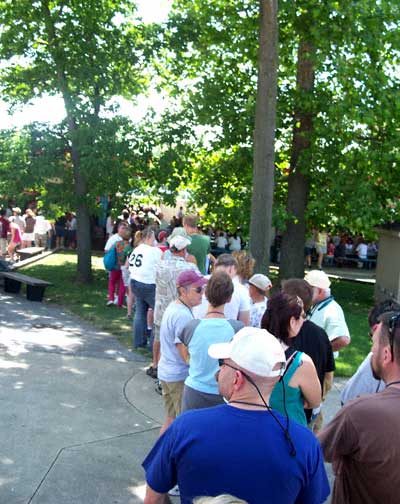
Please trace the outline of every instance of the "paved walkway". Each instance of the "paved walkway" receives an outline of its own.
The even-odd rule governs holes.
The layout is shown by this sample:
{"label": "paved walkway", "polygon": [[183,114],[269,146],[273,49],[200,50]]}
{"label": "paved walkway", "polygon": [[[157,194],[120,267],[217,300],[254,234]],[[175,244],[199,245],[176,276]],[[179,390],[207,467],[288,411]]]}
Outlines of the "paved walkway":
{"label": "paved walkway", "polygon": [[[154,381],[145,375],[144,370],[148,363],[144,358],[129,351],[108,333],[101,332],[59,307],[27,301],[24,297],[0,294],[0,504],[133,504],[143,502],[145,478],[140,464],[156,439],[164,415],[161,398],[154,390]],[[339,407],[339,390],[342,384],[339,380],[325,407],[326,419],[330,418]]]}

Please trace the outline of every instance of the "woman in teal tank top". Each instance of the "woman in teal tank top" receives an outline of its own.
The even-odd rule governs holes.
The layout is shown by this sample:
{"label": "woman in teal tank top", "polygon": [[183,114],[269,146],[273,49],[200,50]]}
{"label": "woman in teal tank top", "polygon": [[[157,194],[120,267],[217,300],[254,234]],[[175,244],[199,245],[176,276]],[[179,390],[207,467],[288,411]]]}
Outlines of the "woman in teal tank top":
{"label": "woman in teal tank top", "polygon": [[283,415],[287,414],[290,419],[306,426],[307,422],[304,411],[305,406],[313,409],[321,404],[321,387],[315,367],[310,357],[302,352],[296,352],[292,347],[293,338],[296,337],[302,326],[305,316],[301,299],[284,293],[278,293],[269,300],[267,309],[262,320],[261,327],[267,330],[280,340],[281,344],[285,351],[287,361],[285,373],[280,381],[275,385],[270,398],[270,406]]}

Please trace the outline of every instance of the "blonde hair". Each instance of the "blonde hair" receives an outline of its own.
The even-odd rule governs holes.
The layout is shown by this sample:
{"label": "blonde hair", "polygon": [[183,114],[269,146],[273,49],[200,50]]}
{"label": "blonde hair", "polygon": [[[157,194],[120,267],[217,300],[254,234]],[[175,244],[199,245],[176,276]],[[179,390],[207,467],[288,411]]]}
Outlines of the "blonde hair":
{"label": "blonde hair", "polygon": [[140,230],[135,233],[134,240],[134,247],[138,246],[142,241],[151,237],[151,236],[155,236],[155,233],[153,229],[154,228],[148,227],[144,229],[140,231]]}
{"label": "blonde hair", "polygon": [[214,497],[201,497],[194,500],[194,504],[248,504],[247,502],[241,499],[240,499],[228,494],[224,494]]}
{"label": "blonde hair", "polygon": [[245,251],[236,251],[232,252],[232,256],[236,259],[238,264],[237,269],[237,273],[239,277],[243,280],[249,280],[253,274],[255,263],[255,259],[251,255],[251,254]]}

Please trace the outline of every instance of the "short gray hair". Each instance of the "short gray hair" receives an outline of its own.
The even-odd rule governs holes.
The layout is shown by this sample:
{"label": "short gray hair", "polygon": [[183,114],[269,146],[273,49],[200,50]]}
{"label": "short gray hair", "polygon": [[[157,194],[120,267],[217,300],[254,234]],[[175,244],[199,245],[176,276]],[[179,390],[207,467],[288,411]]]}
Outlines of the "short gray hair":
{"label": "short gray hair", "polygon": [[214,497],[200,497],[194,500],[194,504],[248,504],[247,502],[243,500],[228,494],[224,494]]}

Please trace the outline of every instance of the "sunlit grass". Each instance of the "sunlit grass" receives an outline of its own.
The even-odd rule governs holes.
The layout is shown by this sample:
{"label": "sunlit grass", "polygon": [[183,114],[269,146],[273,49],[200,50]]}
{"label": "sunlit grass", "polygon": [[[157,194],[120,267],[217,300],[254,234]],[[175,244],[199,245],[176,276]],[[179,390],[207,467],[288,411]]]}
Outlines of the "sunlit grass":
{"label": "sunlit grass", "polygon": [[[132,344],[132,322],[126,319],[126,310],[115,307],[106,307],[107,295],[107,273],[103,266],[102,257],[92,256],[93,276],[93,282],[87,286],[76,281],[76,268],[77,256],[72,253],[64,252],[52,255],[40,262],[24,268],[27,273],[50,282],[54,285],[46,290],[46,302],[61,304],[75,314],[90,322],[98,328],[109,332],[116,336],[122,343],[131,348]],[[344,376],[351,376],[370,349],[367,318],[368,312],[373,304],[373,285],[341,280],[332,280],[332,292],[335,298],[343,308],[352,339],[350,346],[340,352],[340,356],[337,360],[337,375]]]}

